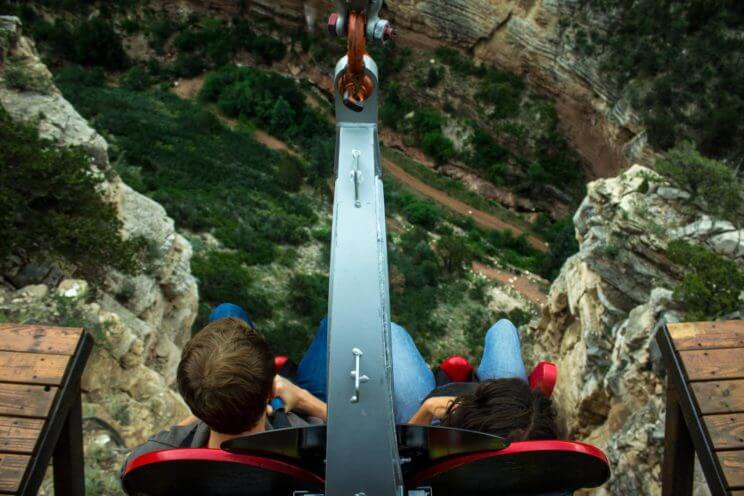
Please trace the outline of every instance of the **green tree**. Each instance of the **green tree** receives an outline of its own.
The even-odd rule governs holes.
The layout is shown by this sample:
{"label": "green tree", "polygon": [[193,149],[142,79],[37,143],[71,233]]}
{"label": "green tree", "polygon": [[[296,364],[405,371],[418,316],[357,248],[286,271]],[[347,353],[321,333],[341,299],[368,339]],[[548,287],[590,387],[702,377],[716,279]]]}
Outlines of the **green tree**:
{"label": "green tree", "polygon": [[687,192],[691,195],[691,200],[700,202],[705,210],[717,217],[729,220],[735,224],[740,224],[744,213],[743,206],[743,199],[744,186],[741,181],[731,169],[721,162],[702,156],[692,143],[687,142],[669,151],[663,159],[658,160],[655,166],[656,171],[674,186]]}
{"label": "green tree", "polygon": [[445,235],[440,238],[436,244],[437,251],[442,259],[445,271],[451,274],[459,273],[468,268],[473,258],[473,254],[464,237],[453,235]]}
{"label": "green tree", "polygon": [[441,215],[436,205],[431,202],[426,200],[415,199],[403,207],[403,212],[410,222],[429,230],[434,229],[438,223]]}
{"label": "green tree", "polygon": [[674,298],[683,308],[690,320],[710,320],[727,313],[741,309],[742,303],[739,297],[744,289],[744,273],[735,262],[720,256],[704,247],[691,244],[681,240],[675,240],[668,245],[668,257],[675,263],[686,270],[682,280],[674,290]]}
{"label": "green tree", "polygon": [[98,191],[104,177],[92,171],[89,157],[82,149],[57,147],[52,142],[38,138],[38,130],[23,124],[13,122],[5,110],[0,107],[0,175],[0,232],[13,235],[0,236],[0,260],[23,251],[28,256],[40,255],[61,257],[76,265],[84,275],[97,281],[101,279],[106,265],[128,272],[136,272],[141,265],[145,246],[141,239],[124,240],[121,235],[122,224],[112,203],[106,201]]}
{"label": "green tree", "polygon": [[295,112],[284,98],[280,96],[276,101],[271,111],[270,118],[270,129],[272,133],[280,137],[284,136],[293,125],[296,117]]}

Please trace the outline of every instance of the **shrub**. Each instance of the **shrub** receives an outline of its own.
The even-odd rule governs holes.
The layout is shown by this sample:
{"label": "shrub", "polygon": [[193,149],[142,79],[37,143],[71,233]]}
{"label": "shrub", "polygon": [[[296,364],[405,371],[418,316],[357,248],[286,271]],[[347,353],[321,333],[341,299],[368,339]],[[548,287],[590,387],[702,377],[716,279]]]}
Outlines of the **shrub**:
{"label": "shrub", "polygon": [[28,255],[45,254],[62,257],[75,264],[83,274],[97,281],[102,280],[103,263],[126,272],[136,272],[142,261],[143,241],[135,239],[123,240],[120,233],[122,225],[114,205],[104,200],[97,189],[103,180],[101,176],[92,172],[89,158],[81,149],[56,147],[51,142],[40,139],[35,129],[13,121],[0,106],[0,141],[4,144],[0,149],[0,232],[14,234],[0,238],[0,259],[22,251]]}
{"label": "shrub", "polygon": [[157,17],[150,19],[145,26],[145,30],[150,46],[158,53],[162,53],[166,42],[177,32],[183,27],[165,14],[162,14]]}
{"label": "shrub", "polygon": [[455,273],[459,273],[469,268],[471,261],[472,263],[473,254],[471,249],[463,237],[454,235],[447,235],[441,237],[436,244],[437,251],[442,259],[445,271],[451,274]]}
{"label": "shrub", "polygon": [[644,91],[634,98],[648,127],[649,139],[654,146],[665,149],[692,138],[704,154],[715,158],[740,157],[744,149],[741,140],[735,138],[744,134],[744,122],[740,117],[744,111],[744,95],[741,91],[741,57],[744,41],[734,33],[740,33],[744,18],[741,2],[730,0],[717,1],[683,0],[661,2],[657,0],[604,0],[600,2],[584,2],[587,7],[608,20],[588,34],[598,43],[603,57],[602,70],[617,79],[619,87],[635,87]]}
{"label": "shrub", "polygon": [[691,143],[686,143],[669,151],[663,159],[657,161],[654,169],[674,186],[687,192],[691,195],[693,201],[700,201],[708,212],[718,217],[727,219],[738,225],[741,221],[743,212],[742,207],[742,192],[744,188],[741,181],[732,170],[722,163],[702,156]]}
{"label": "shrub", "polygon": [[172,74],[176,77],[185,78],[191,78],[202,74],[206,69],[205,64],[201,57],[191,54],[180,54],[172,66],[171,69]]}
{"label": "shrub", "polygon": [[433,131],[424,135],[422,146],[423,150],[439,164],[443,164],[447,162],[455,155],[455,151],[453,142],[442,134],[441,131]]}
{"label": "shrub", "polygon": [[51,81],[42,73],[37,72],[30,66],[22,64],[8,65],[3,74],[6,84],[9,88],[21,91],[31,91],[41,93],[47,93],[52,89]]}
{"label": "shrub", "polygon": [[257,321],[272,317],[273,309],[267,297],[256,287],[254,275],[248,268],[244,267],[238,254],[232,252],[210,251],[206,253],[197,253],[192,262],[192,269],[198,280],[201,300],[213,306],[226,302],[234,303],[243,307]]}
{"label": "shrub", "polygon": [[113,70],[124,69],[128,64],[128,59],[124,50],[120,36],[116,32],[110,21],[99,16],[83,20],[76,24],[70,25],[66,22],[59,19],[52,24],[42,19],[35,21],[32,25],[32,32],[37,40],[44,46],[50,49],[52,54],[57,58],[84,65],[97,65]]}
{"label": "shrub", "polygon": [[123,69],[128,63],[128,59],[122,45],[121,39],[110,22],[99,17],[95,17],[91,19],[82,21],[72,33],[72,42],[73,46],[70,60],[79,64],[94,65],[99,65],[109,69]]}
{"label": "shrub", "polygon": [[144,90],[153,84],[153,82],[146,69],[139,65],[133,67],[127,72],[122,80],[122,85],[127,88],[134,90]]}
{"label": "shrub", "polygon": [[282,42],[272,37],[264,35],[258,35],[253,41],[250,48],[250,51],[259,58],[261,62],[269,65],[274,62],[282,60],[286,54],[286,47]]}
{"label": "shrub", "polygon": [[488,117],[498,119],[503,119],[516,116],[519,112],[522,98],[525,90],[525,85],[521,78],[513,74],[492,68],[489,68],[481,82],[478,93],[476,94],[477,98],[484,100],[486,104],[491,104],[495,107]]}
{"label": "shrub", "polygon": [[427,88],[433,88],[437,86],[442,80],[444,75],[442,70],[434,66],[430,66],[427,72],[426,79],[424,83]]}
{"label": "shrub", "polygon": [[485,71],[482,67],[478,67],[470,60],[463,56],[461,52],[453,48],[447,47],[438,47],[435,52],[435,56],[443,63],[447,65],[452,69],[460,74],[465,76],[472,75],[478,76],[483,75]]}
{"label": "shrub", "polygon": [[277,183],[288,191],[295,192],[299,191],[300,187],[302,186],[305,175],[305,170],[303,164],[297,159],[287,155],[286,155],[279,161],[277,173]]}
{"label": "shrub", "polygon": [[724,314],[736,311],[741,308],[740,294],[744,291],[744,273],[734,261],[724,258],[705,248],[678,239],[670,243],[668,247],[669,258],[674,262],[687,270],[681,281],[674,290],[674,298],[683,308],[690,320],[711,320]]}
{"label": "shrub", "polygon": [[312,322],[318,322],[327,314],[328,308],[328,302],[329,280],[326,275],[318,273],[312,274],[295,274],[291,279],[289,285],[290,297],[289,301],[293,311],[299,316]]}
{"label": "shrub", "polygon": [[290,127],[294,124],[296,117],[294,110],[292,109],[284,98],[280,96],[274,105],[269,116],[269,128],[273,134],[280,136],[284,135]]}
{"label": "shrub", "polygon": [[415,199],[403,207],[403,213],[411,223],[422,227],[428,230],[434,229],[439,221],[441,215],[437,205],[427,200]]}
{"label": "shrub", "polygon": [[569,216],[557,222],[548,230],[546,238],[549,244],[549,252],[543,259],[541,264],[539,274],[549,280],[553,280],[559,273],[566,259],[578,252],[579,247],[575,235],[575,229],[572,218]]}

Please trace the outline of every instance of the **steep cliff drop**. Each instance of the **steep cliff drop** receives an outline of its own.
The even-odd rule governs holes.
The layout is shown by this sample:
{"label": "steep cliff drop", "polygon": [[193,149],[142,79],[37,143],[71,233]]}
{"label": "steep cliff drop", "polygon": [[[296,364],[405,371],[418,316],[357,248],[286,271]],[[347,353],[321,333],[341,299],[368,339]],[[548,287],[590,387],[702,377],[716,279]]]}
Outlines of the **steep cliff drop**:
{"label": "steep cliff drop", "polygon": [[[101,270],[105,272],[105,283],[95,287],[84,280],[70,279],[65,267],[54,263],[13,257],[0,268],[0,319],[16,322],[57,322],[63,325],[85,325],[95,336],[95,348],[83,378],[86,457],[87,471],[92,479],[110,480],[114,487],[98,488],[117,492],[116,472],[126,448],[139,443],[152,433],[189,415],[181,397],[172,388],[181,347],[188,338],[197,310],[197,286],[190,269],[191,245],[174,230],[174,224],[161,206],[123,183],[110,166],[106,142],[61,95],[51,82],[51,75],[39,58],[32,41],[22,35],[18,18],[2,17],[0,21],[0,37],[9,42],[7,63],[0,67],[0,104],[15,121],[36,124],[41,136],[63,147],[81,147],[90,155],[93,174],[105,174],[101,194],[113,203],[123,224],[125,237],[143,237],[153,248],[152,259],[142,273],[132,277],[106,268],[106,260],[101,260]],[[44,91],[9,88],[7,73],[10,67],[22,67],[26,75],[43,84]]]}
{"label": "steep cliff drop", "polygon": [[660,466],[664,433],[664,377],[659,356],[653,343],[655,327],[661,317],[672,323],[683,318],[679,306],[674,304],[672,292],[682,274],[666,256],[666,247],[671,240],[680,239],[704,245],[744,266],[744,232],[727,221],[714,219],[690,207],[688,194],[655,181],[656,175],[649,169],[636,165],[616,178],[599,180],[589,184],[587,196],[574,216],[580,252],[568,259],[552,286],[541,318],[530,326],[526,340],[535,359],[551,359],[558,364],[560,386],[554,396],[570,436],[589,440],[606,450],[613,466],[613,478],[598,494],[661,494]]}

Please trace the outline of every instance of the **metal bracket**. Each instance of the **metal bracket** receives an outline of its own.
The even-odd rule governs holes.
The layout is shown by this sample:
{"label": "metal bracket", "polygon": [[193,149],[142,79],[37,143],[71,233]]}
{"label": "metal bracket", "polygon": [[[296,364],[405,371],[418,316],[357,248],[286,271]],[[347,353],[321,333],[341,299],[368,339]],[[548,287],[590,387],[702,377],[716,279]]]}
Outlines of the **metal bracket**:
{"label": "metal bracket", "polygon": [[352,354],[354,355],[355,363],[355,369],[350,372],[350,376],[354,378],[355,388],[355,393],[352,397],[350,401],[351,403],[355,403],[359,402],[359,398],[360,388],[361,383],[366,383],[369,379],[369,377],[365,375],[361,375],[360,364],[363,353],[359,348],[352,348]]}
{"label": "metal bracket", "polygon": [[362,180],[362,174],[360,168],[359,160],[361,156],[361,151],[354,149],[352,152],[353,165],[351,174],[354,185],[354,191],[355,207],[360,208],[361,206],[361,202],[359,198],[359,190],[360,184]]}

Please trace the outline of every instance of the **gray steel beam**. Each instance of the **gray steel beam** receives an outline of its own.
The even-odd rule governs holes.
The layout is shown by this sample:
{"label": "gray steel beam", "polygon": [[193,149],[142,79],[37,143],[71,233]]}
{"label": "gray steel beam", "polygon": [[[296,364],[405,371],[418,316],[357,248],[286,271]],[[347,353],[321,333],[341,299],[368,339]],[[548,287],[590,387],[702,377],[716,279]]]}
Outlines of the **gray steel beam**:
{"label": "gray steel beam", "polygon": [[[329,296],[328,425],[326,464],[326,496],[394,496],[402,494],[402,481],[393,414],[389,294],[385,216],[377,127],[378,84],[376,63],[365,55],[366,72],[373,78],[375,90],[365,103],[362,112],[355,112],[345,107],[337,88],[335,92],[337,128],[336,166]],[[346,68],[345,57],[337,64],[335,82]]]}

